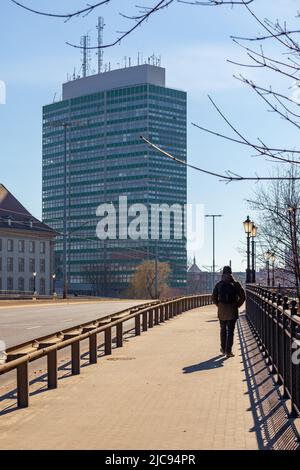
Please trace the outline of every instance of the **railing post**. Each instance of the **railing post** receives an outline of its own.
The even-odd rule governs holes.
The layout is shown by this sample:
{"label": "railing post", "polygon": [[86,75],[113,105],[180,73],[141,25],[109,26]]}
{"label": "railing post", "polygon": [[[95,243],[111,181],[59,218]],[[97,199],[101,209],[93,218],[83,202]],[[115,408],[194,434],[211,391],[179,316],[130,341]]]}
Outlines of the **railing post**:
{"label": "railing post", "polygon": [[147,331],[148,329],[148,312],[146,311],[147,312],[143,312],[143,331]]}
{"label": "railing post", "polygon": [[155,315],[155,325],[159,325],[159,307],[155,307],[155,311],[154,309]]}
{"label": "railing post", "polygon": [[272,302],[273,302],[271,313],[271,320],[272,324],[271,329],[271,345],[270,352],[271,368],[271,372],[272,374],[276,374],[276,370],[278,366],[277,345],[277,335],[278,331],[277,326],[277,311],[280,304],[280,300],[279,295],[273,294]]}
{"label": "railing post", "polygon": [[91,364],[96,364],[97,362],[97,335],[98,334],[94,333],[89,336],[89,360]]}
{"label": "railing post", "polygon": [[153,328],[154,322],[153,309],[150,309],[149,312],[149,328]]}
{"label": "railing post", "polygon": [[106,329],[105,329],[104,333],[105,339],[105,355],[111,355],[112,353],[112,328],[110,327]]}
{"label": "railing post", "polygon": [[164,316],[164,308],[166,308],[162,305],[161,304],[159,308],[160,316],[160,322],[164,322],[165,321]]}
{"label": "railing post", "polygon": [[71,344],[71,357],[72,371],[72,375],[79,375],[80,373],[80,342],[79,340]]}
{"label": "railing post", "polygon": [[121,322],[116,325],[116,344],[117,348],[119,348],[123,346],[123,322]]}
{"label": "railing post", "polygon": [[282,338],[282,342],[281,340],[282,348],[282,375],[283,381],[282,379],[283,390],[282,399],[288,399],[289,397],[288,393],[287,392],[287,380],[286,359],[286,344],[287,340],[286,329],[286,325],[287,319],[285,314],[285,310],[288,310],[289,306],[288,303],[288,299],[286,296],[283,301],[287,301],[283,303],[282,324],[282,332],[281,330]]}
{"label": "railing post", "polygon": [[29,405],[29,389],[28,366],[28,361],[26,361],[18,366],[17,369],[17,403],[19,408],[27,408]]}
{"label": "railing post", "polygon": [[284,311],[288,309],[289,305],[288,304],[288,297],[283,297],[283,301],[279,298],[277,303],[276,318],[277,322],[276,329],[276,338],[277,360],[277,385],[283,385],[284,367],[283,359],[284,357],[282,351],[281,345],[282,331],[280,324],[281,317],[281,313],[279,308],[282,303],[282,329],[284,324]]}
{"label": "railing post", "polygon": [[165,307],[165,320],[169,320],[169,304],[166,304]]}
{"label": "railing post", "polygon": [[47,354],[47,375],[48,389],[56,389],[58,385],[57,363],[57,350],[53,350]]}
{"label": "railing post", "polygon": [[138,336],[141,334],[141,319],[140,314],[139,314],[135,316],[135,335]]}
{"label": "railing post", "polygon": [[291,405],[291,409],[288,417],[292,419],[298,417],[297,412],[295,406],[298,402],[299,405],[299,398],[297,399],[296,391],[297,391],[299,384],[296,383],[296,367],[300,365],[296,364],[293,364],[292,358],[294,350],[294,340],[296,333],[295,323],[292,317],[297,314],[298,309],[297,308],[297,303],[294,299],[291,303],[291,307],[290,311],[291,315],[290,323],[290,357],[289,361],[290,367],[290,387]]}
{"label": "railing post", "polygon": [[169,318],[173,318],[173,303],[172,301],[169,305]]}

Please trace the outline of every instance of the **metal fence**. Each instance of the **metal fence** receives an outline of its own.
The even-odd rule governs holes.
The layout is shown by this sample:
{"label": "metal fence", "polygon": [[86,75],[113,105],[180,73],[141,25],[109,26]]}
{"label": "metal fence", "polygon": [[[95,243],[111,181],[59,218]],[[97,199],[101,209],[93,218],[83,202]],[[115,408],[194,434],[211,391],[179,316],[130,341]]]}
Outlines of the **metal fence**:
{"label": "metal fence", "polygon": [[133,330],[136,336],[140,335],[141,331],[145,331],[186,311],[213,303],[210,295],[197,295],[176,298],[164,301],[158,301],[138,306],[125,311],[62,331],[6,350],[7,361],[4,365],[0,365],[0,376],[16,369],[17,389],[17,403],[19,408],[25,408],[29,406],[29,363],[43,357],[47,357],[47,383],[50,390],[58,387],[58,362],[57,357],[58,351],[69,346],[71,350],[71,367],[72,375],[80,374],[81,365],[80,344],[83,340],[89,340],[89,363],[94,364],[98,362],[98,335],[104,332],[104,352],[106,356],[112,354],[112,333],[115,328],[115,341],[118,348],[123,346],[124,324],[131,320],[135,321]]}
{"label": "metal fence", "polygon": [[277,381],[278,385],[283,387],[282,399],[291,399],[291,408],[290,417],[300,417],[300,319],[296,300],[289,301],[289,298],[280,294],[273,293],[260,287],[247,286],[246,309],[247,316],[251,327],[261,348],[264,353],[272,373],[277,375]]}

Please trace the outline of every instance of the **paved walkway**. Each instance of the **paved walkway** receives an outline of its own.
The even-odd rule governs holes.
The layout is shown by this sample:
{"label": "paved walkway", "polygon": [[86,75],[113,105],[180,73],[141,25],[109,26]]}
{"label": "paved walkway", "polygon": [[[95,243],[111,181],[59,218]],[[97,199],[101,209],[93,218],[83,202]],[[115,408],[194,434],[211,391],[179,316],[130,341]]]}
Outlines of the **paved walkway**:
{"label": "paved walkway", "polygon": [[[273,382],[269,384],[271,392],[267,390],[269,375],[262,379],[264,396],[259,395],[258,381],[252,382],[256,376],[266,370],[264,366],[255,372],[252,360],[260,357],[246,322],[242,316],[235,342],[235,357],[227,360],[219,355],[218,326],[215,307],[210,306],[188,312],[137,337],[125,342],[123,348],[115,350],[111,357],[102,357],[97,365],[84,367],[80,376],[67,378],[59,382],[59,389],[35,394],[31,398],[31,408],[11,412],[0,416],[0,449],[215,449],[243,449],[276,448],[277,434],[288,436],[287,441],[292,443],[293,429],[289,426],[282,432],[278,423],[282,417],[283,409],[274,398]],[[275,416],[277,424],[273,423],[269,415],[275,405],[281,414]],[[243,346],[243,357],[240,350],[240,339]]]}

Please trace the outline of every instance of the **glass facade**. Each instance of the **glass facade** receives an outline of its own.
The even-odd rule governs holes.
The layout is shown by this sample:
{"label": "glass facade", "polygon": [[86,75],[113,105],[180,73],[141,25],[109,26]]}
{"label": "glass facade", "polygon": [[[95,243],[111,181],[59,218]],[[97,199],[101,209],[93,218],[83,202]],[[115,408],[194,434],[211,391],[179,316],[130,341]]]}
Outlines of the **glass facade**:
{"label": "glass facade", "polygon": [[[119,196],[128,196],[128,205],[142,203],[149,208],[151,204],[186,204],[187,194],[186,168],[176,163],[147,146],[139,137],[143,135],[180,159],[186,159],[186,93],[148,83],[128,86],[73,98],[43,107],[43,220],[59,233],[63,232],[64,186],[64,130],[63,123],[67,124],[67,202],[68,224],[68,268],[71,291],[104,295],[121,296],[125,291],[136,266],[144,260],[154,260],[157,252],[159,261],[169,261],[172,272],[170,286],[185,293],[186,285],[186,239],[174,240],[172,229],[170,239],[162,240],[162,229],[160,225],[160,238],[157,243],[149,237],[145,240],[99,240],[96,235],[96,228],[100,218],[96,216],[97,207],[103,203],[113,203],[117,208]],[[62,272],[62,258],[63,248],[62,237],[58,237],[56,245],[56,256],[58,283]]]}

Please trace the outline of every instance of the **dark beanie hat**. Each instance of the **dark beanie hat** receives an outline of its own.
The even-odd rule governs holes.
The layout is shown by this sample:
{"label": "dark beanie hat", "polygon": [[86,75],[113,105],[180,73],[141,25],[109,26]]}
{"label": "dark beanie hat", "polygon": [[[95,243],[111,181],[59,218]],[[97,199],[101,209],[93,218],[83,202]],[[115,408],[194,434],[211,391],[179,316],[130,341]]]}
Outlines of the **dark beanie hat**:
{"label": "dark beanie hat", "polygon": [[223,270],[223,274],[232,274],[232,270],[230,266],[224,266]]}

